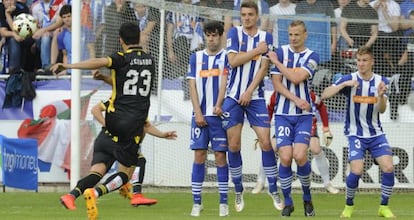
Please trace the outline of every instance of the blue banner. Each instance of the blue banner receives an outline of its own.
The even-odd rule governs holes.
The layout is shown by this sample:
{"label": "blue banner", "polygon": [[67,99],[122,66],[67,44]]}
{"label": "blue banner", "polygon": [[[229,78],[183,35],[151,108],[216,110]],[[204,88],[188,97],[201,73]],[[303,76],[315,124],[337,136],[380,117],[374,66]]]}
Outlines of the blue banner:
{"label": "blue banner", "polygon": [[3,184],[8,187],[11,187],[29,190],[38,190],[38,159],[37,140],[33,139],[25,139],[7,138],[1,135],[0,136],[0,146],[2,158],[2,170]]}
{"label": "blue banner", "polygon": [[[318,53],[320,57],[320,62],[323,63],[327,62],[331,60],[331,42],[330,23],[328,20],[329,17],[324,15],[318,14],[308,14],[304,15],[299,15],[297,16],[320,18],[327,18],[323,21],[317,21],[305,20],[304,22],[306,26],[308,37],[305,43],[306,47]],[[279,45],[289,44],[289,39],[288,30],[289,24],[294,20],[290,19],[278,19],[278,35]]]}

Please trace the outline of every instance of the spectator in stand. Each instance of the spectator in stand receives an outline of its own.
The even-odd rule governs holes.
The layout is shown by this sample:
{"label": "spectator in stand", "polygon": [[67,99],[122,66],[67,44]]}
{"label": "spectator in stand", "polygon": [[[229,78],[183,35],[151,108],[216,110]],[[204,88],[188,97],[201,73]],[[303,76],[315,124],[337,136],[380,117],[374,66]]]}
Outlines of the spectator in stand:
{"label": "spectator in stand", "polygon": [[108,55],[121,50],[121,46],[118,39],[119,39],[118,33],[117,31],[123,23],[128,22],[138,23],[134,10],[130,5],[129,1],[123,0],[114,0],[110,5],[106,7],[104,15],[104,27],[103,32],[105,36],[104,48],[104,55]]}
{"label": "spectator in stand", "polygon": [[[71,6],[70,5],[66,5],[61,8],[59,14],[62,19],[63,23],[63,30],[59,33],[57,37],[57,42],[58,48],[61,52],[62,50],[63,59],[63,63],[72,63],[72,44],[71,40],[72,34],[71,30],[72,28]],[[66,73],[70,73],[70,70],[66,70],[59,73],[59,77],[61,75],[65,75]]]}
{"label": "spectator in stand", "polygon": [[[158,66],[159,48],[159,43],[160,17],[160,13],[158,9],[138,3],[135,3],[134,6],[135,13],[141,32],[141,40],[140,44],[143,48],[145,50],[150,53],[153,57],[156,64]],[[154,78],[156,79],[152,82],[154,83],[152,91],[153,94],[157,94],[158,68],[156,68]]]}
{"label": "spectator in stand", "polygon": [[400,4],[401,14],[401,20],[400,24],[401,29],[405,30],[414,28],[414,23],[411,21],[410,16],[411,13],[414,9],[414,0],[405,0]]}
{"label": "spectator in stand", "polygon": [[30,13],[28,7],[24,3],[20,1],[16,2],[15,0],[3,0],[0,4],[0,34],[2,38],[7,39],[5,44],[8,50],[8,54],[7,54],[9,63],[8,64],[9,72],[7,73],[12,73],[16,71],[23,69],[27,71],[33,71],[33,63],[29,62],[33,59],[34,54],[31,54],[31,48],[34,42],[32,38],[28,38],[24,39],[11,29],[14,17],[22,13]]}
{"label": "spectator in stand", "polygon": [[273,23],[272,33],[273,37],[273,43],[274,47],[279,45],[278,38],[278,23],[277,16],[288,15],[294,15],[295,13],[296,4],[291,2],[291,0],[281,0],[275,5],[270,7],[269,12],[270,14],[274,19],[270,22]]}
{"label": "spectator in stand", "polygon": [[376,72],[388,73],[387,77],[393,77],[390,81],[389,101],[390,103],[390,118],[395,121],[398,117],[398,106],[399,102],[398,93],[398,83],[398,75],[395,69],[401,54],[401,43],[399,39],[402,35],[399,31],[399,25],[401,13],[400,5],[395,0],[376,0],[369,3],[377,12],[378,16],[378,30],[379,32],[377,42],[376,59],[375,66]]}
{"label": "spectator in stand", "polygon": [[398,45],[396,37],[399,36],[399,21],[401,14],[401,10],[399,4],[393,0],[376,0],[369,3],[377,12],[378,16],[378,26],[379,36],[377,42],[378,42],[379,56],[377,60],[376,64],[384,64],[388,66],[384,67],[383,65],[381,72],[391,72],[385,68],[394,67],[396,55],[392,53]]}
{"label": "spectator in stand", "polygon": [[[169,12],[166,17],[167,29],[167,36],[166,40],[167,44],[167,54],[170,65],[174,67],[172,74],[171,72],[173,78],[177,78],[185,76],[188,70],[188,62],[191,52],[195,50],[201,46],[200,44],[196,43],[197,39],[195,39],[197,30],[197,26],[201,28],[202,20],[198,17],[193,15],[176,12]],[[190,100],[188,81],[183,78],[182,83],[182,88],[184,92],[184,100]],[[182,0],[180,4],[183,6],[192,4],[191,0]]]}
{"label": "spectator in stand", "polygon": [[[342,38],[346,41],[347,47],[354,48],[358,48],[362,46],[372,47],[377,39],[378,33],[378,15],[374,9],[369,5],[370,0],[357,0],[356,2],[352,2],[343,8],[341,16],[340,30]],[[369,19],[373,23],[365,23],[348,21],[349,18],[354,20],[361,19]]]}
{"label": "spectator in stand", "polygon": [[[296,14],[319,14],[327,16],[331,18],[331,19],[335,18],[334,9],[331,3],[331,2],[323,0],[305,0],[297,3],[296,10]],[[333,55],[336,51],[337,45],[337,26],[336,22],[331,22],[331,52]]]}
{"label": "spectator in stand", "polygon": [[[403,37],[401,43],[401,55],[397,67],[398,78],[397,82],[394,82],[395,88],[395,92],[390,95],[391,106],[395,107],[396,117],[398,114],[399,104],[406,104],[408,96],[412,90],[411,86],[413,74],[414,64],[414,4],[411,0],[407,0],[401,4],[402,15],[401,20],[401,27],[403,30]],[[408,15],[405,14],[408,13]]]}
{"label": "spectator in stand", "polygon": [[81,11],[81,36],[82,48],[87,48],[87,50],[82,50],[81,55],[82,53],[81,59],[83,60],[96,57],[95,50],[95,43],[96,39],[94,29],[94,23],[93,19],[94,17],[93,10],[93,6],[94,0],[82,0]]}
{"label": "spectator in stand", "polygon": [[32,5],[32,12],[33,16],[38,22],[39,27],[42,28],[37,32],[39,33],[32,36],[36,39],[40,38],[39,39],[38,44],[39,49],[40,47],[41,68],[45,69],[49,67],[51,63],[51,44],[54,30],[62,25],[56,26],[51,26],[55,29],[46,29],[58,20],[58,15],[60,10],[62,6],[69,2],[66,0],[39,0]]}
{"label": "spectator in stand", "polygon": [[337,51],[340,51],[346,48],[347,48],[346,43],[341,35],[340,31],[341,15],[344,8],[346,6],[350,3],[351,0],[338,0],[337,3],[338,3],[338,7],[334,9],[334,12],[337,23]]}
{"label": "spectator in stand", "polygon": [[152,31],[156,24],[156,20],[152,17],[151,18],[152,14],[150,14],[149,8],[143,4],[137,3],[134,4],[134,9],[135,15],[138,21],[138,24],[140,28],[141,34],[140,44],[143,48],[145,50],[149,52],[150,49],[149,46],[150,35]]}

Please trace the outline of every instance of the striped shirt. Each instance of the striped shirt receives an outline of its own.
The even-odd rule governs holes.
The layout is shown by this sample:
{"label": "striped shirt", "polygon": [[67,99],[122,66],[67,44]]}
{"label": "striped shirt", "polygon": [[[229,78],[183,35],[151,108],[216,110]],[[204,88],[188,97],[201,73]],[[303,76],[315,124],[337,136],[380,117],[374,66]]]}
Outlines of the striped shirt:
{"label": "striped shirt", "polygon": [[224,48],[215,55],[208,55],[206,50],[198,51],[191,55],[190,59],[189,72],[186,79],[195,79],[197,92],[200,105],[202,112],[204,116],[217,116],[213,112],[216,103],[218,98],[219,90],[222,76],[227,73],[226,62],[227,64],[227,57]]}
{"label": "striped shirt", "polygon": [[[305,50],[299,53],[295,52],[291,49],[289,45],[284,45],[276,49],[276,53],[279,61],[285,66],[290,69],[305,69],[310,75],[308,79],[312,79],[313,75],[314,75],[318,65],[319,61],[319,55],[315,52],[309,49],[305,49]],[[276,97],[275,115],[303,115],[312,114],[312,112],[304,111],[296,106],[295,103],[284,96],[282,94],[278,93]],[[297,85],[290,82],[286,77],[282,77],[282,83],[290,92],[294,94],[298,97],[305,100],[312,105],[313,105],[310,94],[309,81],[305,80]],[[280,70],[274,65],[271,70],[271,74],[281,74]]]}
{"label": "striped shirt", "polygon": [[378,110],[378,86],[382,80],[388,87],[388,82],[387,78],[376,74],[374,74],[370,80],[365,80],[360,77],[358,71],[344,76],[334,83],[334,86],[350,80],[354,80],[358,81],[359,85],[357,88],[345,87],[341,92],[345,94],[348,98],[347,103],[347,111],[344,130],[345,135],[349,136],[366,137],[375,137],[383,134],[383,131],[380,120],[380,114]]}
{"label": "striped shirt", "polygon": [[[255,57],[250,61],[237,67],[229,69],[229,73],[227,87],[227,97],[230,97],[238,101],[240,98],[241,94],[243,94],[251,83],[259,71],[262,58],[267,58],[265,54],[262,54]],[[263,41],[267,43],[267,45],[272,45],[273,39],[271,34],[260,30],[252,37],[245,33],[242,26],[238,26],[230,29],[227,36],[227,53],[241,53],[249,51],[257,47],[258,43]],[[259,85],[254,91],[252,95],[252,100],[259,99],[264,99],[264,91],[263,87],[264,85],[263,80]]]}

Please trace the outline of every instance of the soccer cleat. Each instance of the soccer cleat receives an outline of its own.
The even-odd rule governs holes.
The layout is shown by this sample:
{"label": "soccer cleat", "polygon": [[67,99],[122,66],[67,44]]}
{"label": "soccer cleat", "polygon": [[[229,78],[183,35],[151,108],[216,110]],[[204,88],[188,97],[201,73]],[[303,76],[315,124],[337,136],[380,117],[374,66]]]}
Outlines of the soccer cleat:
{"label": "soccer cleat", "polygon": [[252,194],[258,194],[262,192],[264,188],[264,183],[262,182],[257,182],[255,186],[252,190]]}
{"label": "soccer cleat", "polygon": [[339,193],[339,189],[335,188],[330,181],[325,187],[328,192],[332,194],[337,194]]}
{"label": "soccer cleat", "polygon": [[396,216],[394,215],[389,207],[390,206],[384,205],[380,205],[378,212],[378,214],[380,217],[391,218],[396,218]]}
{"label": "soccer cleat", "polygon": [[73,195],[69,194],[66,194],[60,197],[60,201],[63,206],[65,206],[65,208],[70,210],[74,210],[76,209],[75,202],[75,197]]}
{"label": "soccer cleat", "polygon": [[351,206],[349,205],[345,205],[345,207],[340,217],[343,218],[350,218],[352,215],[354,207],[353,205]]}
{"label": "soccer cleat", "polygon": [[201,204],[193,204],[193,206],[191,212],[191,216],[196,217],[200,216],[201,211],[203,211],[203,205]]}
{"label": "soccer cleat", "polygon": [[131,183],[127,182],[129,183],[124,184],[119,190],[119,192],[120,196],[124,197],[126,199],[132,199],[132,192],[131,194],[132,187]]}
{"label": "soccer cleat", "polygon": [[268,192],[268,195],[272,198],[274,207],[278,210],[280,211],[283,210],[284,206],[284,204],[279,195],[279,193],[275,192],[272,193]]}
{"label": "soccer cleat", "polygon": [[292,215],[290,214],[294,212],[294,206],[292,205],[288,205],[284,207],[282,211],[281,216],[286,216],[288,217]]}
{"label": "soccer cleat", "polygon": [[146,205],[148,206],[153,205],[157,203],[157,200],[155,199],[146,198],[143,194],[133,194],[132,199],[131,198],[130,203],[131,205],[136,207],[140,205]]}
{"label": "soccer cleat", "polygon": [[304,201],[304,215],[307,217],[311,216],[315,216],[314,208],[312,202],[313,201]]}
{"label": "soccer cleat", "polygon": [[237,192],[235,195],[235,208],[236,212],[240,212],[244,209],[244,205],[243,192]]}
{"label": "soccer cleat", "polygon": [[228,204],[220,204],[219,207],[219,215],[220,217],[224,217],[229,215],[229,211]]}
{"label": "soccer cleat", "polygon": [[86,189],[83,194],[86,202],[86,206],[87,210],[88,220],[97,220],[98,218],[98,209],[97,209],[95,192],[94,188],[88,188],[90,189]]}

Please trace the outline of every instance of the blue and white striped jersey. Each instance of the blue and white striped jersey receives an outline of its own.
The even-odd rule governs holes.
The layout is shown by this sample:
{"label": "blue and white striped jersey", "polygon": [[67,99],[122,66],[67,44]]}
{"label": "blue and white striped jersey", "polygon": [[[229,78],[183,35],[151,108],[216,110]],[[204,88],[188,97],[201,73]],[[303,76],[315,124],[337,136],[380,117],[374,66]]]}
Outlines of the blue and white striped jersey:
{"label": "blue and white striped jersey", "polygon": [[195,79],[197,91],[201,109],[204,116],[217,116],[213,114],[214,107],[217,101],[221,82],[221,77],[225,74],[227,74],[227,57],[224,48],[215,55],[208,56],[206,50],[198,51],[190,56],[190,61],[189,68],[189,72],[186,79]]}
{"label": "blue and white striped jersey", "polygon": [[[286,77],[282,77],[282,83],[289,91],[302,99],[306,99],[308,103],[313,104],[310,94],[309,81],[314,75],[319,63],[319,55],[315,52],[309,49],[305,49],[304,51],[297,53],[292,50],[289,45],[284,45],[276,49],[276,52],[278,59],[285,67],[296,70],[301,69],[305,69],[310,75],[308,79],[297,85],[290,82]],[[275,115],[303,115],[312,114],[312,112],[304,111],[296,106],[295,103],[278,92],[276,98]],[[271,74],[281,74],[280,70],[274,65],[271,69]]]}
{"label": "blue and white striped jersey", "polygon": [[[234,68],[229,68],[229,73],[227,87],[227,97],[230,97],[237,101],[240,99],[241,94],[243,94],[251,83],[260,68],[262,58],[267,58],[266,54],[262,54],[255,57],[250,61],[244,64]],[[257,47],[258,43],[263,41],[267,43],[268,45],[272,45],[273,39],[271,34],[260,30],[259,29],[256,35],[252,37],[245,33],[242,26],[238,26],[230,29],[227,36],[227,53],[241,53],[249,51]],[[263,87],[265,83],[261,82],[252,95],[252,100],[259,99],[264,99],[264,91]]]}
{"label": "blue and white striped jersey", "polygon": [[359,137],[375,137],[383,134],[383,131],[380,120],[380,114],[378,110],[378,86],[382,80],[388,87],[388,78],[375,74],[374,74],[370,80],[365,80],[360,77],[358,72],[354,72],[354,73],[343,76],[338,81],[333,84],[335,86],[347,81],[352,80],[358,81],[359,85],[357,88],[345,87],[341,92],[347,96],[347,111],[344,130],[345,135],[349,136],[353,135]]}

